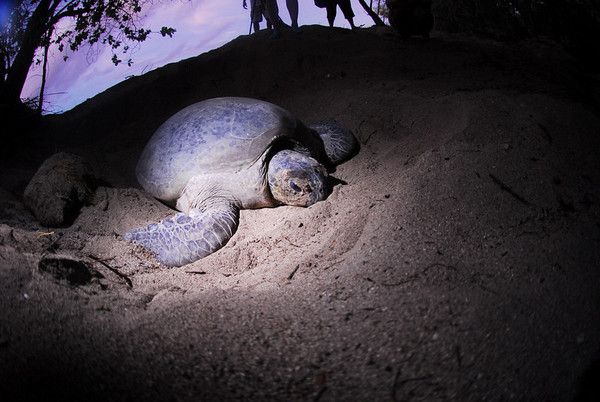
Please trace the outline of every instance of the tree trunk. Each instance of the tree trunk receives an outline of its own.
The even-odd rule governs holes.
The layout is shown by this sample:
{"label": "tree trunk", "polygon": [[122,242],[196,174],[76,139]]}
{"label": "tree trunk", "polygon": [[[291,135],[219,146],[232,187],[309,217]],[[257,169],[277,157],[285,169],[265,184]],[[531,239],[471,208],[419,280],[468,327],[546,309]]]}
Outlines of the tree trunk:
{"label": "tree trunk", "polygon": [[39,95],[38,104],[38,114],[42,114],[44,98],[45,87],[47,76],[47,66],[51,32],[48,33],[47,41],[44,45],[43,67],[42,68],[42,77]]}
{"label": "tree trunk", "polygon": [[0,93],[2,93],[2,89],[4,85],[6,79],[7,67],[7,61],[8,57],[7,56],[6,58],[4,53],[0,52]]}
{"label": "tree trunk", "polygon": [[384,23],[378,15],[369,7],[365,1],[366,0],[358,0],[358,1],[365,10],[369,16],[373,19],[373,20],[376,26],[382,26],[386,25]]}
{"label": "tree trunk", "polygon": [[52,0],[41,0],[32,15],[28,23],[22,42],[13,62],[9,69],[7,77],[0,94],[0,102],[13,103],[19,103],[21,93],[25,83],[30,67],[33,62],[36,50],[39,46],[43,36],[47,30],[48,26],[48,22],[51,16],[50,6]]}

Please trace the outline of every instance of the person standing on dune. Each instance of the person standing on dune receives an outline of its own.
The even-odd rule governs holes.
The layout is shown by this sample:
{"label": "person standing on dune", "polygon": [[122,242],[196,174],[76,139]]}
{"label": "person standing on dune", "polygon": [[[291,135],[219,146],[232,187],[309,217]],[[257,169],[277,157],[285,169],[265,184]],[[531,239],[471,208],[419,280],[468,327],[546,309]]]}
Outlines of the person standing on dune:
{"label": "person standing on dune", "polygon": [[356,29],[353,20],[354,15],[351,5],[350,0],[326,0],[325,3],[326,3],[327,17],[330,27],[334,27],[333,26],[336,16],[336,11],[338,5],[348,21],[352,29]]}
{"label": "person standing on dune", "polygon": [[[280,27],[281,21],[278,12],[277,0],[250,0],[250,6],[251,22],[255,32],[260,31],[260,23],[264,14],[268,29],[272,27],[273,31],[271,37],[276,38],[280,36]],[[243,0],[242,4],[244,9],[247,9],[247,1]]]}
{"label": "person standing on dune", "polygon": [[298,0],[286,0],[286,5],[290,16],[292,29],[297,30],[298,28],[298,15],[299,11]]}

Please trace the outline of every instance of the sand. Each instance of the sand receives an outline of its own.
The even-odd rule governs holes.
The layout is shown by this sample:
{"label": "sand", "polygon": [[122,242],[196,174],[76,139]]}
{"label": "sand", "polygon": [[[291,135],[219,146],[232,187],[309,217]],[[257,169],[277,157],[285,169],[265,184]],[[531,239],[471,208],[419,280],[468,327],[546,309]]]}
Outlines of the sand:
{"label": "sand", "polygon": [[[592,86],[571,58],[554,45],[541,41],[506,44],[459,36],[434,34],[431,40],[402,40],[386,28],[352,31],[311,26],[272,41],[264,34],[241,37],[217,50],[127,80],[65,114],[49,117],[35,133],[18,138],[18,147],[3,157],[0,181],[0,393],[12,400],[365,400],[565,400],[599,391],[585,385],[598,375],[600,336],[600,124]],[[184,106],[214,96],[246,96],[267,100],[286,108],[307,123],[333,117],[350,128],[361,142],[361,152],[334,172],[341,183],[327,199],[308,208],[286,207],[242,211],[239,229],[225,248],[193,264],[171,269],[161,266],[141,249],[121,240],[126,231],[174,213],[139,189],[132,171],[145,141],[164,120]],[[42,160],[59,150],[85,156],[103,183],[69,228],[42,228],[22,204],[22,192]],[[52,269],[60,259],[74,260],[76,269],[87,269],[91,275],[81,282],[56,277],[68,268]]]}

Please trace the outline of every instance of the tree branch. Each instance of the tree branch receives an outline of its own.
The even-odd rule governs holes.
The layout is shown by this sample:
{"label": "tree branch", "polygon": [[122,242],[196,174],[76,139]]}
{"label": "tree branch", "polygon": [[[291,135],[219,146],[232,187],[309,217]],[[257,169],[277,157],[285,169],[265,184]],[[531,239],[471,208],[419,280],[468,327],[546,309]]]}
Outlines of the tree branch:
{"label": "tree branch", "polygon": [[376,26],[385,26],[385,24],[377,14],[366,4],[365,0],[358,0],[358,1],[367,13],[373,20]]}

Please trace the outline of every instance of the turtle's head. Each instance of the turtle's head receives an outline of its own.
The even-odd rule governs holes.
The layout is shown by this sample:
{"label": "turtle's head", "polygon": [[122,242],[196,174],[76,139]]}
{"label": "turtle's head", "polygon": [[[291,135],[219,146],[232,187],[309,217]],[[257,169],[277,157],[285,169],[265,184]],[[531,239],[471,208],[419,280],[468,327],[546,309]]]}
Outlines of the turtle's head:
{"label": "turtle's head", "polygon": [[276,200],[286,205],[301,206],[309,206],[326,197],[326,180],[327,174],[325,168],[314,159],[302,153],[290,150],[282,150],[274,155],[270,160],[267,173],[268,177],[268,182],[271,193]]}

